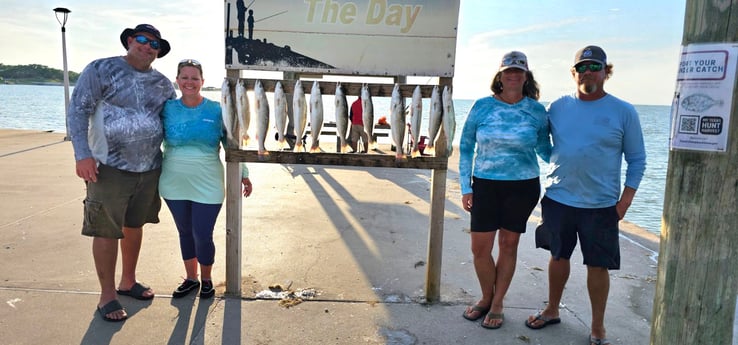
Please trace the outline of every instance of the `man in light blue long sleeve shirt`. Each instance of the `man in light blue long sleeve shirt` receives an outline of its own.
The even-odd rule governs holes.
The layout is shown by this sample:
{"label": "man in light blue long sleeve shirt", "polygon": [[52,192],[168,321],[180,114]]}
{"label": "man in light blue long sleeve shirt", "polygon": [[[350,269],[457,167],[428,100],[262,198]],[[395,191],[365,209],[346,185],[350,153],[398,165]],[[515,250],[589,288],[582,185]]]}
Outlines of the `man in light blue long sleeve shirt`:
{"label": "man in light blue long sleeve shirt", "polygon": [[[618,222],[622,219],[630,205],[645,171],[646,157],[643,136],[637,112],[632,105],[604,92],[604,82],[612,74],[612,64],[607,64],[606,53],[598,46],[588,46],[577,52],[571,73],[577,85],[577,93],[564,96],[550,104],[549,115],[553,146],[550,162],[552,167],[545,181],[546,193],[541,203],[543,223],[541,228],[549,235],[551,256],[549,267],[549,296],[546,308],[528,319],[525,324],[530,328],[538,329],[560,322],[558,308],[570,271],[570,259],[578,239],[588,273],[587,284],[592,310],[590,345],[611,344],[605,337],[604,315],[609,291],[609,269],[619,269],[620,263]],[[621,164],[624,157],[627,164],[625,184],[621,194]]]}
{"label": "man in light blue long sleeve shirt", "polygon": [[[148,24],[141,24],[133,28],[127,28],[120,34],[120,40],[127,54],[95,60],[85,67],[73,91],[68,113],[68,130],[74,150],[76,175],[85,181],[86,189],[82,234],[92,237],[92,252],[101,289],[97,310],[103,320],[117,322],[127,319],[128,315],[116,295],[124,295],[143,300],[154,299],[154,290],[136,280],[136,272],[145,223],[159,223],[158,215],[161,203],[157,189],[162,159],[160,146],[163,138],[163,131],[160,114],[166,100],[177,97],[170,80],[152,67],[153,61],[166,55],[172,49],[156,28]],[[119,244],[121,255],[121,279],[116,290],[115,278]]]}

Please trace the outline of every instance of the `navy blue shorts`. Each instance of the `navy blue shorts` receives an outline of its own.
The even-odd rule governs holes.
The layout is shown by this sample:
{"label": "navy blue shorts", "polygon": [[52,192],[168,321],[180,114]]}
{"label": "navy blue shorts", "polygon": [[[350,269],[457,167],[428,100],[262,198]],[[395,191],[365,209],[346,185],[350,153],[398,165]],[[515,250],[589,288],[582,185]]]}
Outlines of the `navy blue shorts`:
{"label": "navy blue shorts", "polygon": [[569,260],[577,244],[577,237],[579,241],[584,262],[586,266],[600,267],[615,270],[620,268],[619,232],[619,217],[615,206],[600,208],[578,208],[562,204],[544,196],[541,201],[542,219],[542,226],[549,236],[551,256],[555,259],[563,258]]}
{"label": "navy blue shorts", "polygon": [[540,194],[540,181],[538,177],[527,180],[515,180],[511,181],[482,179],[473,177],[472,189],[471,232],[490,232],[503,228],[512,232],[525,233],[527,221],[538,202]]}

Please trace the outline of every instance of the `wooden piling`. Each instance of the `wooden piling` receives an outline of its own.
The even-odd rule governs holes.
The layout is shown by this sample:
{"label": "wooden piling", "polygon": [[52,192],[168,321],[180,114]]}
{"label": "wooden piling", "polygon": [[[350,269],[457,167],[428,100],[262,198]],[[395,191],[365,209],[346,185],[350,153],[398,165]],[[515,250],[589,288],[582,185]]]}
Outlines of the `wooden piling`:
{"label": "wooden piling", "polygon": [[[738,222],[736,216],[738,209],[738,118],[733,107],[728,132],[726,152],[711,152],[684,150],[671,151],[669,156],[659,256],[658,277],[655,295],[650,344],[660,345],[673,344],[733,344],[733,326],[738,284]],[[686,5],[683,44],[733,42],[738,41],[738,7],[735,1],[719,1],[687,0]],[[734,86],[732,104],[738,103]]]}

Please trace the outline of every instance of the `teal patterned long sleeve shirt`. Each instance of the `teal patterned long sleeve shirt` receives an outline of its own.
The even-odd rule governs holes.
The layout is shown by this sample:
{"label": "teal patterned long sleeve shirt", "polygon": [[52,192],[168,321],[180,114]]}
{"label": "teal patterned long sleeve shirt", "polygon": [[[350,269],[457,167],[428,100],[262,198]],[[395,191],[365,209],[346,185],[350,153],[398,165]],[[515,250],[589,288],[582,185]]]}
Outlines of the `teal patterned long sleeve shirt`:
{"label": "teal patterned long sleeve shirt", "polygon": [[499,101],[491,95],[476,101],[469,113],[461,133],[459,166],[460,182],[462,194],[472,193],[472,177],[494,180],[525,180],[540,176],[540,169],[536,155],[548,163],[551,153],[551,143],[549,133],[549,125],[545,107],[535,100],[527,97],[514,104],[509,104]]}

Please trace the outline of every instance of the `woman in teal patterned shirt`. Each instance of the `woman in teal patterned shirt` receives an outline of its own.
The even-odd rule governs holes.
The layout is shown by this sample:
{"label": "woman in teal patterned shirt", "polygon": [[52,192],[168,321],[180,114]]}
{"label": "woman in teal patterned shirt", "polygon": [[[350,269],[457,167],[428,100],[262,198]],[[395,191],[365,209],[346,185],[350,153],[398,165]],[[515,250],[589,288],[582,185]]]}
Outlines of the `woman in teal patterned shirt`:
{"label": "woman in teal patterned shirt", "polygon": [[[480,284],[482,296],[479,301],[465,310],[463,316],[472,322],[482,318],[481,327],[494,329],[501,327],[504,321],[503,300],[512,280],[516,265],[519,236],[526,231],[526,223],[540,196],[540,169],[536,155],[548,162],[551,150],[547,116],[544,106],[538,102],[539,88],[528,68],[527,58],[522,52],[513,51],[504,55],[498,71],[493,79],[491,87],[494,94],[477,100],[470,111],[461,134],[459,169],[463,208],[471,214],[471,246],[476,274]],[[494,242],[499,229],[499,247],[497,261],[492,256]]]}
{"label": "woman in teal patterned shirt", "polygon": [[[186,278],[173,293],[174,298],[182,297],[200,288],[200,298],[211,298],[215,293],[211,273],[215,252],[213,237],[214,226],[225,196],[224,167],[219,155],[221,144],[225,147],[225,132],[223,124],[221,107],[219,103],[205,98],[199,93],[203,84],[202,65],[194,60],[189,59],[179,62],[176,80],[182,95],[180,99],[167,101],[162,114],[164,131],[162,172],[159,185],[160,194],[167,204],[172,214],[178,230],[181,253],[186,272]],[[248,197],[252,189],[246,166],[242,165],[243,196]],[[198,277],[198,262],[202,281],[202,288]]]}

